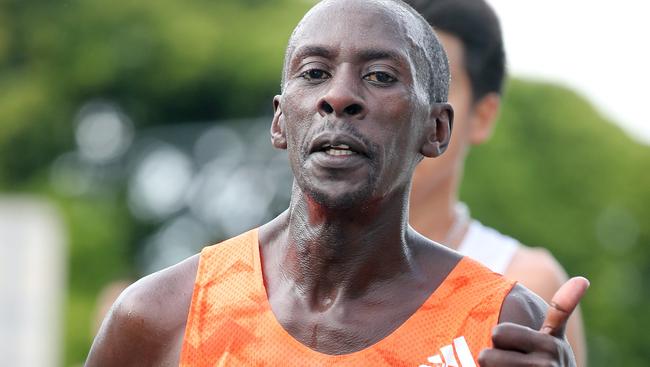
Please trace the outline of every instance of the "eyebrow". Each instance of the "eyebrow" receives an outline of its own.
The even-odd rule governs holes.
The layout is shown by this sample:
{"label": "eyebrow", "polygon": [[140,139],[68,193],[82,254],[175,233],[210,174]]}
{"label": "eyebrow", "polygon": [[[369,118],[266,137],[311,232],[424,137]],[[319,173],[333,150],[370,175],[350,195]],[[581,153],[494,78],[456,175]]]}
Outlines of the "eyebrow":
{"label": "eyebrow", "polygon": [[403,54],[390,50],[382,49],[365,49],[360,52],[359,58],[365,62],[375,60],[384,59],[388,59],[400,64],[405,65],[409,65]]}
{"label": "eyebrow", "polygon": [[[386,49],[374,48],[370,48],[368,49],[364,49],[359,52],[358,57],[360,61],[365,62],[382,59],[388,59],[400,64],[405,65],[409,64],[405,56],[398,52]],[[314,56],[332,59],[338,55],[338,51],[324,46],[314,45],[306,45],[298,48],[294,53],[293,58],[293,62],[296,62],[308,57]]]}
{"label": "eyebrow", "polygon": [[314,45],[309,45],[305,46],[301,46],[294,52],[293,59],[296,60],[301,60],[307,57],[314,56],[322,57],[326,58],[331,59],[335,57],[337,53],[327,47]]}

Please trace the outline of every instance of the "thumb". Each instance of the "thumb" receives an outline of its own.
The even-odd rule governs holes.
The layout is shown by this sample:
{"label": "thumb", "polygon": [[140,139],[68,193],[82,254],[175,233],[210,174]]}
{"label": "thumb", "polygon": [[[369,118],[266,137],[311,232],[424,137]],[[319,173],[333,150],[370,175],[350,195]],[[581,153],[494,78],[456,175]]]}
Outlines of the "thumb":
{"label": "thumb", "polygon": [[559,288],[552,298],[547,314],[540,332],[557,337],[563,337],[567,321],[569,317],[576,307],[590,284],[586,278],[582,277],[575,277],[570,279]]}

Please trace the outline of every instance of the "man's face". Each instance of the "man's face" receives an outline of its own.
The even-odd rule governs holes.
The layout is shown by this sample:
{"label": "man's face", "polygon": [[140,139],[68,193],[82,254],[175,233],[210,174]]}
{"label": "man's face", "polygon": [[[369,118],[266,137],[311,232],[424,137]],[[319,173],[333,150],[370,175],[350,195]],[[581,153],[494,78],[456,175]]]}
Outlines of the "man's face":
{"label": "man's face", "polygon": [[449,101],[454,110],[454,128],[452,137],[449,147],[443,155],[435,159],[424,159],[418,166],[413,177],[412,205],[416,205],[429,195],[431,191],[440,189],[441,182],[452,175],[455,171],[462,170],[464,159],[468,148],[472,143],[472,136],[473,121],[476,117],[472,97],[472,91],[469,76],[465,68],[464,57],[464,49],[460,40],[456,37],[447,33],[439,31],[438,36],[446,51],[450,65],[451,81],[449,96]]}
{"label": "man's face", "polygon": [[399,18],[382,8],[352,1],[338,1],[322,6],[310,15],[295,38],[295,48],[288,62],[283,95],[276,99],[276,122],[282,127],[294,176],[300,189],[313,199],[324,205],[332,207],[349,207],[372,200],[380,200],[394,192],[398,188],[407,188],[413,170],[419,159],[419,152],[423,139],[423,122],[429,115],[428,97],[416,83],[415,68]]}

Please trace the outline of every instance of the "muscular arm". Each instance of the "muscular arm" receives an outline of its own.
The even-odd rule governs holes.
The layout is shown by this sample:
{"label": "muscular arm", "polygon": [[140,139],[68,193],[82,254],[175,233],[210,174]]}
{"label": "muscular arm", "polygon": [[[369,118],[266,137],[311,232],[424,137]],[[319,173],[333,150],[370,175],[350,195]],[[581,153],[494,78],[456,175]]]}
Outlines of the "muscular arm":
{"label": "muscular arm", "polygon": [[493,348],[483,350],[479,356],[479,364],[483,367],[528,366],[558,366],[575,367],[575,359],[572,351],[564,335],[567,321],[573,311],[589,286],[589,282],[585,278],[577,277],[571,279],[561,286],[552,298],[551,307],[546,307],[545,303],[537,296],[522,286],[516,285],[505,300],[500,315],[499,324],[493,330],[492,340]]}
{"label": "muscular arm", "polygon": [[[551,254],[546,249],[540,248],[535,248],[521,247],[517,252],[505,273],[506,277],[516,280],[535,293],[548,303],[550,302],[553,295],[568,278],[563,268]],[[567,338],[573,349],[578,367],[586,367],[586,346],[581,313],[579,308],[570,316],[567,326]]]}
{"label": "muscular arm", "polygon": [[178,365],[184,330],[192,294],[194,281],[198,264],[198,256],[193,256],[185,261],[139,280],[124,291],[112,307],[105,319],[95,339],[86,362],[86,367],[101,366],[117,366],[121,367],[136,366],[169,366]]}
{"label": "muscular arm", "polygon": [[499,324],[508,323],[512,323],[525,326],[535,330],[539,330],[543,323],[548,305],[538,296],[520,284],[516,284],[510,292],[504,301],[499,318]]}

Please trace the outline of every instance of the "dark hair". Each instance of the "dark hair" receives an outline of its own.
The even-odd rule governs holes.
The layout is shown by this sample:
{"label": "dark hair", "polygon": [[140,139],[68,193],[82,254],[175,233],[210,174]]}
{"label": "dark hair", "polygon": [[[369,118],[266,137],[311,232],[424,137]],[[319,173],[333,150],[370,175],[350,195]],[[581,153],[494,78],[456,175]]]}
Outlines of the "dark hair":
{"label": "dark hair", "polygon": [[458,38],[462,43],[464,50],[464,65],[471,83],[473,100],[477,101],[486,94],[492,92],[501,93],[505,76],[506,67],[505,54],[500,24],[494,10],[483,0],[404,0],[419,12],[429,23],[436,30],[448,33]]}

